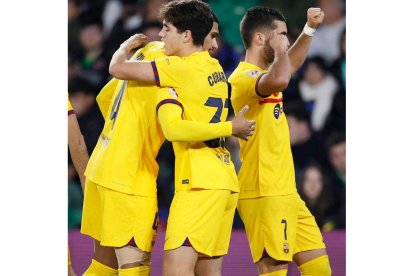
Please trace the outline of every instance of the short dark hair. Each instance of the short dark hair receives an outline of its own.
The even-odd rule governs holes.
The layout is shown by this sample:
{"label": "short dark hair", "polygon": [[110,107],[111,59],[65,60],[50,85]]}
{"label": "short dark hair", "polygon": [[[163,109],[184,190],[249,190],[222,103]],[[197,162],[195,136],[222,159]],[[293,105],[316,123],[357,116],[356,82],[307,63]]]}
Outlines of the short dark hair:
{"label": "short dark hair", "polygon": [[240,30],[244,45],[247,50],[251,45],[253,33],[256,29],[261,28],[271,28],[274,20],[286,22],[284,15],[277,9],[260,6],[254,7],[249,9],[244,16],[241,21],[240,26]]}
{"label": "short dark hair", "polygon": [[213,16],[210,7],[204,2],[197,0],[176,0],[168,3],[163,6],[160,11],[160,16],[162,19],[176,27],[179,33],[190,30],[192,35],[194,45],[199,46],[203,45],[205,38],[211,30],[213,23]]}
{"label": "short dark hair", "polygon": [[218,25],[220,23],[217,15],[216,15],[212,10],[211,13],[213,17],[213,22],[216,22]]}

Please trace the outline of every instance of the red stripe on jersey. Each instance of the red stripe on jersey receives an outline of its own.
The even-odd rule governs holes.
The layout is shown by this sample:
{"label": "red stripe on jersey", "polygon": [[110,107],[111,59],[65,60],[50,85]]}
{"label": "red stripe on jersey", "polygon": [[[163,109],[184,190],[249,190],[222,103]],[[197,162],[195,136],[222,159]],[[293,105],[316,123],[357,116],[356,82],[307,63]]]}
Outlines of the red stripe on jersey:
{"label": "red stripe on jersey", "polygon": [[75,111],[73,110],[68,110],[68,116],[72,114],[75,114]]}
{"label": "red stripe on jersey", "polygon": [[161,106],[165,104],[172,103],[170,104],[175,104],[179,106],[183,109],[184,109],[182,104],[177,100],[173,99],[165,99],[161,101],[157,104],[156,109],[156,114],[158,114],[158,111]]}
{"label": "red stripe on jersey", "polygon": [[160,87],[160,83],[158,71],[156,66],[155,61],[151,61],[151,64],[153,69],[155,80],[156,85],[159,87]]}
{"label": "red stripe on jersey", "polygon": [[257,79],[255,85],[255,91],[257,95],[263,98],[265,98],[269,96],[270,95],[263,95],[259,93],[258,89],[258,85],[260,80],[264,75],[266,73],[262,73]]}
{"label": "red stripe on jersey", "polygon": [[281,98],[276,99],[274,98],[270,98],[262,100],[259,101],[259,105],[261,105],[267,103],[276,103],[281,102],[283,101],[283,97]]}

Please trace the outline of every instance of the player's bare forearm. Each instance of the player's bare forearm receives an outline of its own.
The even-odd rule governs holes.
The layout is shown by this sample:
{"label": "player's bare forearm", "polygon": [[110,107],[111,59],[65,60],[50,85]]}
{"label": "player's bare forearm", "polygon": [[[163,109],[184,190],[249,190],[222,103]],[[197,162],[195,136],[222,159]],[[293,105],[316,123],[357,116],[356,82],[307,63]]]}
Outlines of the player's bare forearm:
{"label": "player's bare forearm", "polygon": [[308,28],[314,29],[310,35],[308,35],[303,31],[297,39],[293,45],[288,51],[292,69],[292,75],[302,66],[306,58],[309,49],[311,44],[313,33],[322,23],[324,18],[324,12],[319,8],[309,8],[307,12],[307,22],[306,24]]}
{"label": "player's bare forearm", "polygon": [[110,60],[109,73],[115,78],[120,79],[122,80],[127,79],[128,75],[125,71],[126,70],[125,66],[126,62],[128,59],[128,54],[130,50],[128,46],[128,44],[123,43],[113,55],[111,61]]}
{"label": "player's bare forearm", "polygon": [[144,42],[146,41],[147,37],[141,34],[137,34],[132,36],[122,44],[112,57],[109,68],[109,73],[114,77],[120,80],[133,80],[138,81],[140,85],[155,85],[155,78],[151,63],[151,62],[146,61],[128,60],[129,56],[129,52],[133,49],[140,46]]}
{"label": "player's bare forearm", "polygon": [[259,85],[258,89],[260,94],[263,95],[268,96],[277,91],[281,91],[285,89],[288,85],[290,80],[291,74],[291,67],[289,57],[286,52],[282,53],[275,54],[275,59],[267,73],[263,75],[259,81]]}
{"label": "player's bare forearm", "polygon": [[89,158],[86,145],[82,134],[81,133],[77,120],[75,115],[70,115],[68,118],[68,142],[70,154],[75,168],[81,180],[82,190],[84,190],[85,177],[84,174]]}
{"label": "player's bare forearm", "polygon": [[289,58],[291,65],[291,73],[292,75],[297,72],[297,71],[303,64],[305,60],[313,38],[307,35],[302,32],[295,42],[289,50],[288,52]]}
{"label": "player's bare forearm", "polygon": [[85,180],[85,176],[84,175],[87,165],[89,158],[86,146],[82,137],[78,142],[77,145],[71,147],[69,143],[69,147],[71,156],[75,169],[77,172],[81,181],[82,190],[84,191]]}

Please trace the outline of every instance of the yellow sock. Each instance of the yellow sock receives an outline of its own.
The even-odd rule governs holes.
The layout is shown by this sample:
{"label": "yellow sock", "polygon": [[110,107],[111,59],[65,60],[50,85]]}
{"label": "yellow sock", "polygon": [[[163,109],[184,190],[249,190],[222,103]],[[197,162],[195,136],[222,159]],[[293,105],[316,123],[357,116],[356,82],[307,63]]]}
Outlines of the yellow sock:
{"label": "yellow sock", "polygon": [[84,272],[83,276],[111,276],[118,275],[118,270],[114,269],[103,264],[93,259],[90,265],[86,271]]}
{"label": "yellow sock", "polygon": [[268,273],[258,275],[260,276],[286,276],[287,274],[287,269],[284,269],[275,271]]}
{"label": "yellow sock", "polygon": [[309,261],[299,266],[299,270],[300,270],[302,276],[331,276],[331,269],[328,256],[324,255]]}
{"label": "yellow sock", "polygon": [[142,265],[144,266],[132,267],[134,268],[121,269],[121,268],[117,271],[119,271],[119,276],[149,276],[150,274],[150,266],[146,266]]}

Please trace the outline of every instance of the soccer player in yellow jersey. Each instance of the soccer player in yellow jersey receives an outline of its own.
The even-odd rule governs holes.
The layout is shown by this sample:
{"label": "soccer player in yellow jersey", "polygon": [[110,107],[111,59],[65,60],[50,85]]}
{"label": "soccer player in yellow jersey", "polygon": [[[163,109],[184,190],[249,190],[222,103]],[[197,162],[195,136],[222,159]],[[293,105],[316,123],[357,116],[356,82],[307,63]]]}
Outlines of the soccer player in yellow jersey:
{"label": "soccer player in yellow jersey", "polygon": [[265,7],[254,7],[247,11],[240,24],[241,33],[246,49],[245,61],[241,62],[229,78],[232,88],[232,102],[235,112],[247,104],[250,108],[245,117],[256,120],[256,131],[248,141],[240,141],[240,153],[242,165],[238,175],[240,184],[240,198],[238,204],[238,210],[245,226],[252,255],[260,275],[286,275],[288,263],[293,260],[298,265],[302,275],[326,276],[331,274],[330,265],[323,240],[314,218],[297,193],[287,120],[283,111],[283,91],[287,86],[291,76],[304,62],[311,42],[312,36],[323,20],[324,14],[319,8],[309,8],[307,14],[307,24],[293,46],[288,50],[286,21],[282,13],[274,9]]}
{"label": "soccer player in yellow jersey", "polygon": [[[84,190],[85,180],[84,172],[89,158],[86,145],[84,139],[80,130],[78,122],[73,108],[68,98],[68,142],[69,150],[71,155],[72,161],[79,176],[81,182],[82,190]],[[72,268],[69,249],[68,250],[68,275],[71,276],[76,276],[76,275]]]}
{"label": "soccer player in yellow jersey", "polygon": [[[91,158],[86,174],[88,179],[84,205],[84,213],[81,231],[95,238],[95,255],[91,265],[84,275],[116,275],[115,265],[111,265],[111,248],[116,247],[120,275],[149,275],[149,257],[155,236],[156,220],[156,186],[155,181],[158,170],[155,157],[164,139],[155,115],[157,99],[170,101],[175,92],[170,89],[160,90],[152,86],[140,87],[136,81],[120,81],[113,79],[103,89],[96,99],[106,120],[104,130]],[[164,121],[160,119],[162,125],[167,125],[173,129],[166,128],[166,135],[170,140],[197,141],[225,136],[233,134],[245,139],[247,135],[251,135],[252,123],[244,120],[243,113],[240,113],[237,120],[213,125],[181,120],[174,117],[175,105],[167,105],[169,108],[162,108],[159,115],[164,114]],[[133,59],[152,59],[165,56],[163,42],[155,42],[149,44],[134,55]],[[205,49],[212,49],[218,47],[215,38],[219,30],[216,23],[209,37],[205,39]],[[155,198],[155,203],[148,207],[145,202],[154,202]],[[135,237],[129,244],[125,245],[131,237]],[[119,202],[117,206],[112,206],[115,202]]]}
{"label": "soccer player in yellow jersey", "polygon": [[[127,55],[130,50],[141,45],[145,38],[141,35],[135,35],[122,44],[111,60],[110,72],[115,78],[133,80],[151,85],[155,83],[159,86],[171,88],[162,91],[157,109],[162,128],[168,139],[169,135],[182,135],[172,126],[182,117],[186,120],[208,123],[214,123],[218,127],[228,114],[228,85],[222,69],[216,60],[211,58],[208,53],[202,51],[203,40],[211,26],[202,26],[211,21],[207,5],[200,1],[172,1],[164,6],[161,12],[164,22],[160,35],[165,44],[165,53],[172,56],[165,59],[159,59],[151,62],[127,61]],[[227,254],[233,218],[238,196],[239,187],[235,170],[228,151],[222,147],[222,139],[207,139],[205,142],[192,142],[186,141],[173,143],[176,156],[175,174],[176,192],[170,210],[167,228],[163,269],[163,275],[220,275],[222,256]]]}

